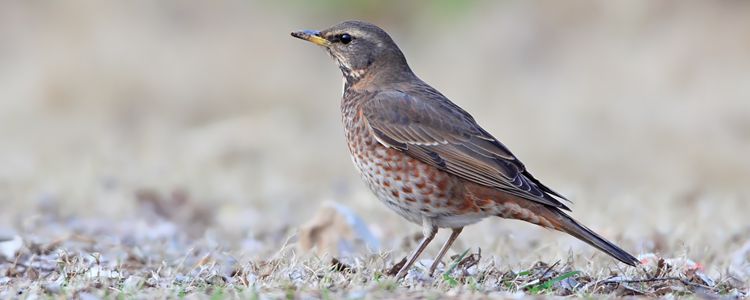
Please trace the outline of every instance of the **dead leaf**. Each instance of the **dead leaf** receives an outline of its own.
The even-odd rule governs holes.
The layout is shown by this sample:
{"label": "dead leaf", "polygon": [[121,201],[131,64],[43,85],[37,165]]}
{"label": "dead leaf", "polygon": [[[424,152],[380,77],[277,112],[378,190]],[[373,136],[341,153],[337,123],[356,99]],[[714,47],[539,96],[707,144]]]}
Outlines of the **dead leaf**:
{"label": "dead leaf", "polygon": [[135,197],[140,209],[145,215],[154,218],[166,220],[179,225],[188,233],[193,236],[198,236],[202,235],[207,227],[214,223],[215,210],[213,206],[199,203],[195,201],[191,201],[189,193],[185,189],[179,188],[172,190],[169,196],[164,196],[159,192],[154,189],[144,188],[135,192]]}
{"label": "dead leaf", "polygon": [[357,251],[356,247],[360,245],[376,251],[379,247],[379,242],[369,230],[363,221],[347,207],[334,202],[325,202],[312,219],[304,225],[300,227],[299,234],[299,241],[298,246],[303,251],[315,251],[320,254],[327,253],[334,255],[346,255]]}
{"label": "dead leaf", "polygon": [[26,270],[26,274],[27,278],[33,281],[37,280],[39,277],[39,272],[33,268],[31,267],[30,267]]}
{"label": "dead leaf", "polygon": [[342,262],[336,258],[332,258],[331,264],[333,268],[334,271],[341,272],[345,272],[354,273],[354,272],[350,266]]}

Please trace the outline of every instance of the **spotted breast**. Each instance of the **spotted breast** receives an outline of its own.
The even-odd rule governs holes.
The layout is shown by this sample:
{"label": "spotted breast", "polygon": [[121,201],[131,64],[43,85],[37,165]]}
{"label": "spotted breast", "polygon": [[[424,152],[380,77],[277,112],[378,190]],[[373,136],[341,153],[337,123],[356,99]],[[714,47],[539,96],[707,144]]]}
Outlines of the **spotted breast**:
{"label": "spotted breast", "polygon": [[360,92],[353,89],[346,89],[341,106],[346,138],[353,162],[364,181],[383,203],[409,221],[422,225],[425,218],[429,218],[431,223],[442,228],[456,228],[475,223],[488,216],[496,214],[493,203],[479,203],[466,192],[465,184],[458,178],[424,163],[399,150],[387,147],[380,143],[372,133],[360,110],[361,100],[367,98],[367,92]]}

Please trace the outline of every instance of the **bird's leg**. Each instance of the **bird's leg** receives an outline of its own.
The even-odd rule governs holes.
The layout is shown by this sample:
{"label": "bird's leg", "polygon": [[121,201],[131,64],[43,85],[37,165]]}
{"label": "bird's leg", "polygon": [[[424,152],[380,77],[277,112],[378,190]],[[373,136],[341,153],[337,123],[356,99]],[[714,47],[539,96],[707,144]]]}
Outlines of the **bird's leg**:
{"label": "bird's leg", "polygon": [[458,228],[453,228],[450,236],[446,242],[443,245],[438,254],[435,258],[434,261],[429,270],[429,275],[432,276],[432,275],[444,256],[450,248],[464,228],[462,227]]}
{"label": "bird's leg", "polygon": [[400,279],[404,277],[426,247],[434,238],[438,230],[437,226],[433,225],[429,220],[425,218],[423,222],[423,238],[418,246],[414,251],[403,267],[399,271],[396,276],[396,279]]}

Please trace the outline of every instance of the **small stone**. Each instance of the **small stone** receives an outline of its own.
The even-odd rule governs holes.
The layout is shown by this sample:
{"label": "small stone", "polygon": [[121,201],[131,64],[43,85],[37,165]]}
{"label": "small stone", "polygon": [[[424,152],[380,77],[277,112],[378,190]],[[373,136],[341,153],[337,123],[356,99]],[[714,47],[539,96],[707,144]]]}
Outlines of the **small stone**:
{"label": "small stone", "polygon": [[132,275],[134,276],[129,276],[123,283],[123,290],[128,291],[134,291],[139,289],[142,285],[145,279],[139,276]]}
{"label": "small stone", "polygon": [[98,300],[102,298],[98,296],[87,292],[81,292],[78,296],[79,299],[84,300]]}
{"label": "small stone", "polygon": [[175,276],[175,281],[180,282],[186,282],[190,280],[190,278],[184,275],[183,275],[180,274]]}
{"label": "small stone", "polygon": [[0,242],[0,256],[6,259],[10,260],[14,258],[23,245],[23,240],[20,236],[16,235],[11,238],[7,237],[3,238]]}
{"label": "small stone", "polygon": [[105,269],[100,266],[92,266],[85,274],[85,276],[91,279],[96,278],[106,278],[115,279],[120,277],[121,276],[119,272]]}
{"label": "small stone", "polygon": [[249,285],[254,285],[257,281],[257,277],[256,275],[252,273],[248,273],[245,277],[248,284]]}
{"label": "small stone", "polygon": [[61,285],[59,282],[55,281],[56,282],[52,282],[44,284],[42,287],[45,292],[49,294],[56,294],[60,293],[61,289]]}

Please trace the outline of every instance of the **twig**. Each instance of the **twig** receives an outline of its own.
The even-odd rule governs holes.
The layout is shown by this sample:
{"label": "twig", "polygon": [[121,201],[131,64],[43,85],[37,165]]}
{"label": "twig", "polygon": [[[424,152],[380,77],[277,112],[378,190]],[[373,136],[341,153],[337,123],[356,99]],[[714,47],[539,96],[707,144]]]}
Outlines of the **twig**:
{"label": "twig", "polygon": [[548,273],[557,265],[560,263],[560,260],[559,260],[556,262],[544,271],[539,278],[539,279],[543,279],[546,275]]}
{"label": "twig", "polygon": [[611,280],[611,279],[600,281],[599,283],[607,284],[614,283],[646,283],[650,282],[671,281],[679,281],[685,285],[689,286],[702,288],[705,289],[712,290],[712,288],[708,286],[703,285],[691,282],[685,279],[677,277],[661,277],[657,278],[643,279],[619,280]]}
{"label": "twig", "polygon": [[475,254],[471,254],[467,256],[460,261],[458,265],[458,268],[462,270],[464,275],[464,276],[468,276],[468,269],[478,264],[481,259],[481,248],[478,248],[478,252]]}

